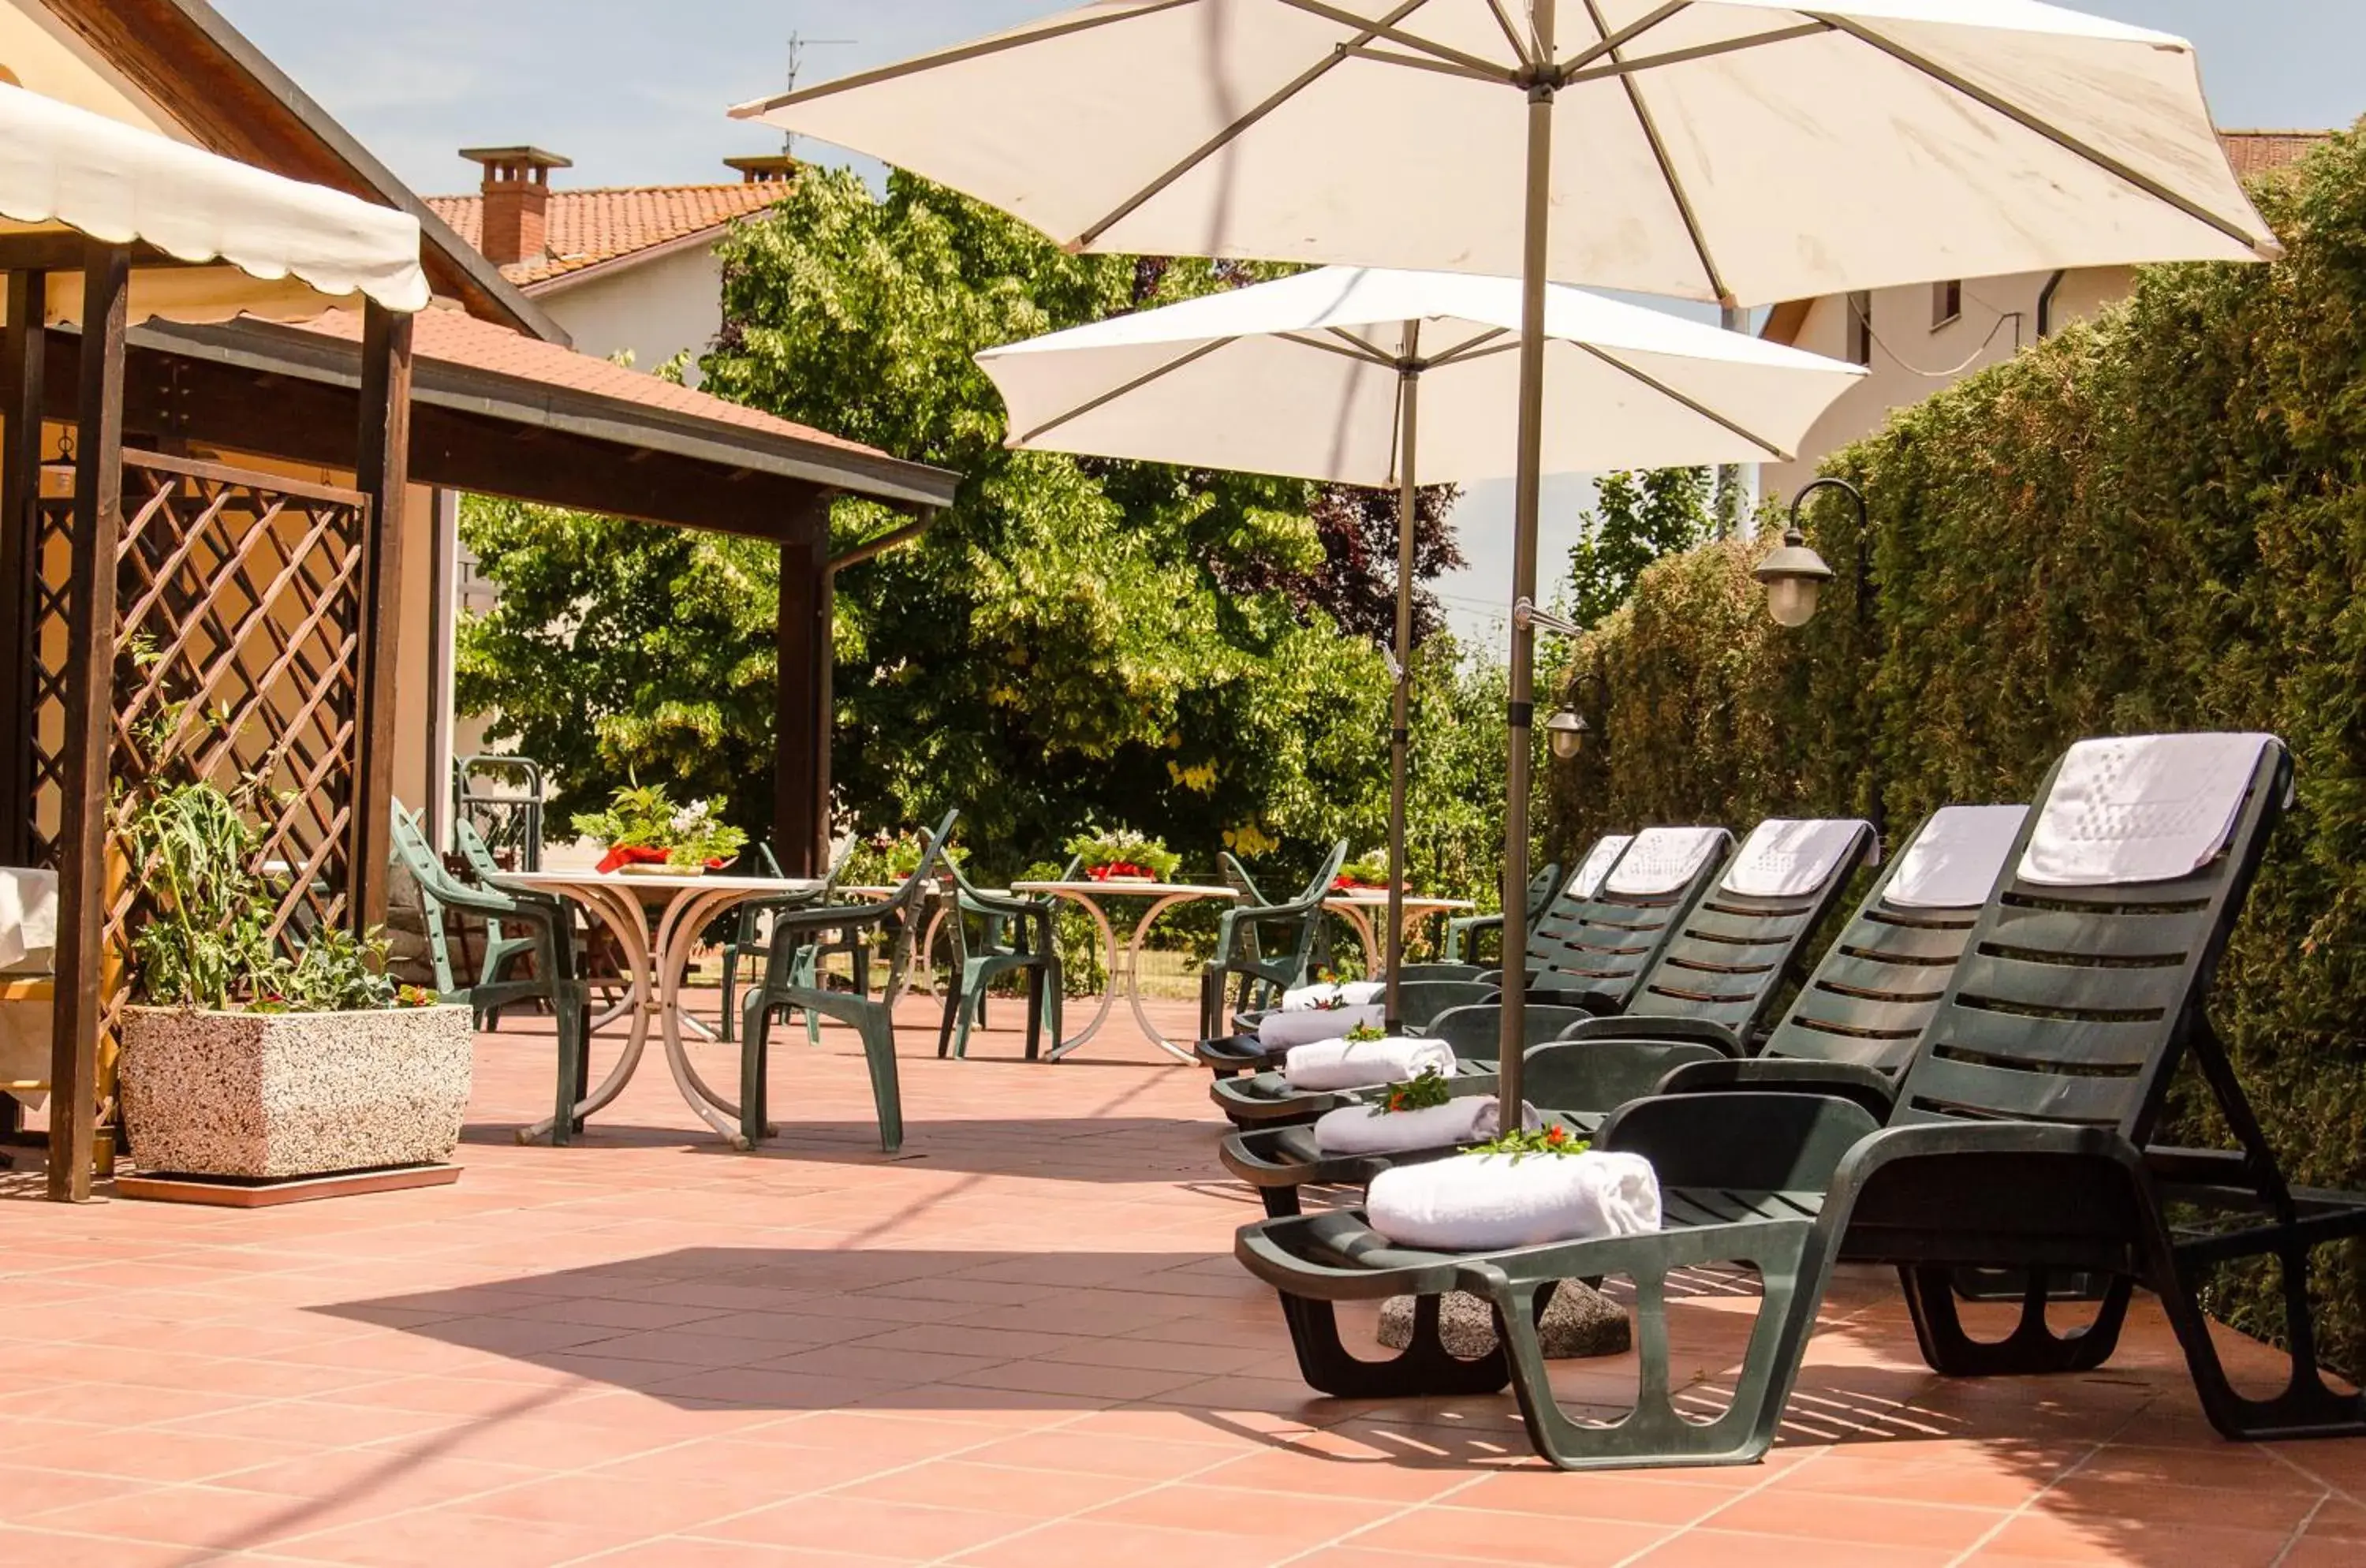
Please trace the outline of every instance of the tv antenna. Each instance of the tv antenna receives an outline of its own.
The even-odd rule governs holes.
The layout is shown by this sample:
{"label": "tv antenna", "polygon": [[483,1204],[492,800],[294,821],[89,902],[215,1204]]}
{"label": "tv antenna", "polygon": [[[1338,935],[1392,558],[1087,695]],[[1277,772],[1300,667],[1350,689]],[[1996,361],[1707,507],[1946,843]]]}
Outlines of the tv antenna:
{"label": "tv antenna", "polygon": [[[796,90],[806,51],[813,48],[849,47],[858,44],[860,40],[839,38],[812,38],[793,30],[787,40],[787,63],[785,76],[785,90],[791,94]],[[794,156],[795,133],[784,132],[783,152],[784,156]]]}

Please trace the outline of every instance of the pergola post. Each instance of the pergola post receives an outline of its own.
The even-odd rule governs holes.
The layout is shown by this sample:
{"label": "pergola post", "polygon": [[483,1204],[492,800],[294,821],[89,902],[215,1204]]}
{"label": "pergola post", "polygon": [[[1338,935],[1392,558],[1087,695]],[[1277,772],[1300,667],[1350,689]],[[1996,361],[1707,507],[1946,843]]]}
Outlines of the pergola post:
{"label": "pergola post", "polygon": [[34,605],[45,389],[47,273],[27,269],[7,273],[6,342],[0,342],[0,864],[28,865],[32,854]]}
{"label": "pergola post", "polygon": [[774,846],[787,875],[817,876],[827,867],[831,763],[834,592],[829,557],[828,497],[817,491],[809,504],[790,519],[781,546],[776,633],[777,668],[774,782]]}
{"label": "pergola post", "polygon": [[120,536],[125,341],[130,257],[129,248],[92,242],[86,249],[75,454],[75,523],[71,540],[59,898],[47,1191],[51,1201],[87,1201],[92,1181],[105,916],[107,810],[110,773],[117,604],[117,558]]}
{"label": "pergola post", "polygon": [[355,488],[369,499],[360,579],[361,654],[348,860],[348,919],[358,934],[385,922],[389,868],[405,504],[408,480],[412,361],[412,316],[389,311],[372,299],[365,309]]}

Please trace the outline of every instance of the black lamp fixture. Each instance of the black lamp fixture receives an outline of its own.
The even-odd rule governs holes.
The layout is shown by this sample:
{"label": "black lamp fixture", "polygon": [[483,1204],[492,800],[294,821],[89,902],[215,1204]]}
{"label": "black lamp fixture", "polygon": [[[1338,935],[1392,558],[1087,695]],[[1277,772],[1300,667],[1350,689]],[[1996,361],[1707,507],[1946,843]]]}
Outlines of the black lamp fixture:
{"label": "black lamp fixture", "polygon": [[[1549,717],[1544,727],[1552,756],[1562,761],[1572,761],[1579,754],[1591,728],[1583,716],[1565,705]],[[1527,630],[1539,627],[1560,636],[1573,637],[1583,635],[1585,629],[1561,616],[1538,607],[1531,599],[1524,597],[1515,602],[1513,615],[1515,625]]]}
{"label": "black lamp fixture", "polygon": [[1852,482],[1834,477],[1823,477],[1802,488],[1794,498],[1783,543],[1754,569],[1752,576],[1765,586],[1769,614],[1777,624],[1792,629],[1806,626],[1817,612],[1821,587],[1835,576],[1831,568],[1808,546],[1801,525],[1802,506],[1816,491],[1830,488],[1846,494],[1854,504],[1862,535],[1868,516],[1864,494]]}

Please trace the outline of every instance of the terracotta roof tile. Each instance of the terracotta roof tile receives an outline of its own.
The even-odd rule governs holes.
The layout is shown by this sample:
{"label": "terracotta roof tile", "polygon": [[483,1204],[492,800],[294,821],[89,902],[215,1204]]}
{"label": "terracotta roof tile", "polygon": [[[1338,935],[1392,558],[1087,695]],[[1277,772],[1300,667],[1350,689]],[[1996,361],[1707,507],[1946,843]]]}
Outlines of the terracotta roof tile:
{"label": "terracotta roof tile", "polygon": [[[512,283],[525,286],[546,281],[720,227],[782,199],[789,188],[782,183],[749,183],[552,190],[546,214],[546,254],[539,261],[505,265],[500,270]],[[428,206],[472,246],[483,247],[482,197],[468,195],[425,197]]]}
{"label": "terracotta roof tile", "polygon": [[[546,386],[646,406],[728,425],[875,457],[888,456],[874,448],[550,343],[535,339],[455,310],[431,309],[415,317],[414,351],[417,357],[512,377]],[[302,329],[356,342],[362,337],[361,315],[352,310],[333,310],[300,325]]]}
{"label": "terracotta roof tile", "polygon": [[2333,139],[2336,132],[2328,130],[2222,130],[2219,137],[2236,176],[2245,180],[2285,168]]}

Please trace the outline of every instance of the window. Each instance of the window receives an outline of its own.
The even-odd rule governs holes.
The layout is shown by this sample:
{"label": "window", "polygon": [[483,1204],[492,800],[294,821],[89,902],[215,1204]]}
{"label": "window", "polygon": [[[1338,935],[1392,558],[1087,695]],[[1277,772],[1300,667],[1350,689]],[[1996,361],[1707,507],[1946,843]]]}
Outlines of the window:
{"label": "window", "polygon": [[1871,294],[1861,290],[1844,296],[1847,315],[1846,329],[1846,356],[1853,364],[1869,367],[1872,362]]}
{"label": "window", "polygon": [[1937,331],[1958,319],[1962,312],[1963,286],[1961,280],[1949,280],[1932,284],[1932,330]]}

